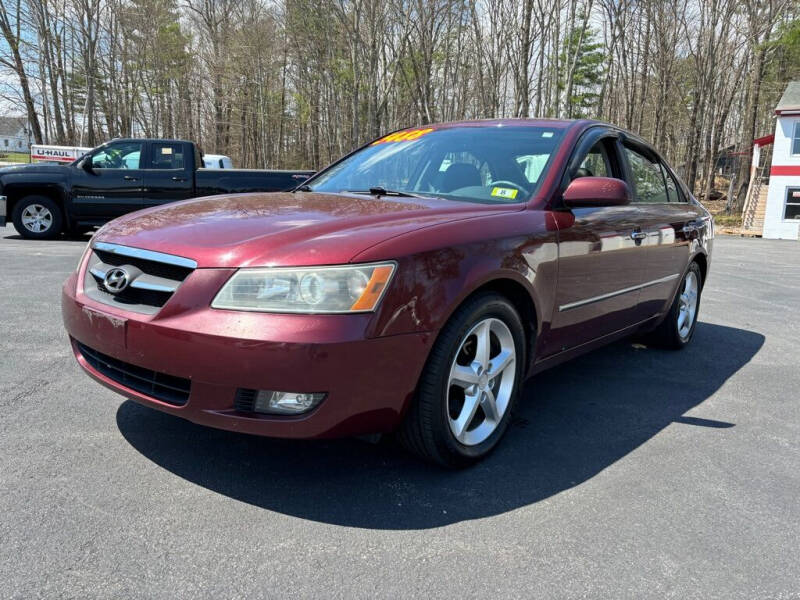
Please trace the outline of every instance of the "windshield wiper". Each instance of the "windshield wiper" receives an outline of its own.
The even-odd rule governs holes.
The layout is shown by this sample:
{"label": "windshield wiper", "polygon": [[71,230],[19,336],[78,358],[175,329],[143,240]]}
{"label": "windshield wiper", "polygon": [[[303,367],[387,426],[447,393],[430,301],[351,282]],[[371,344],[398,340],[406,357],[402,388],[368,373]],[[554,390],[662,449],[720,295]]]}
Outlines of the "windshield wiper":
{"label": "windshield wiper", "polygon": [[307,184],[302,184],[294,189],[293,191],[309,192],[313,191],[311,187]]}
{"label": "windshield wiper", "polygon": [[385,196],[404,197],[421,198],[422,196],[404,191],[392,190],[387,190],[386,188],[379,186],[374,186],[365,191],[366,190],[348,190],[348,193],[361,194],[368,194],[374,196]]}

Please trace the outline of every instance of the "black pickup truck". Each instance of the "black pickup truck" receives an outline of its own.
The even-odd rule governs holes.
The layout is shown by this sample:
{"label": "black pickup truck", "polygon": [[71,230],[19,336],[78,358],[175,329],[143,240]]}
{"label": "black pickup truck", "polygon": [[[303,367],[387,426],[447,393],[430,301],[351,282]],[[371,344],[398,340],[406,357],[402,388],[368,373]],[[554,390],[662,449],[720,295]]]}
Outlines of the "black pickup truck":
{"label": "black pickup truck", "polygon": [[202,154],[194,143],[179,140],[141,139],[116,139],[94,149],[70,165],[31,164],[0,169],[0,227],[10,218],[19,234],[26,238],[41,239],[53,238],[62,232],[80,233],[129,212],[174,201],[221,194],[288,190],[302,184],[314,171],[215,170],[202,168]]}

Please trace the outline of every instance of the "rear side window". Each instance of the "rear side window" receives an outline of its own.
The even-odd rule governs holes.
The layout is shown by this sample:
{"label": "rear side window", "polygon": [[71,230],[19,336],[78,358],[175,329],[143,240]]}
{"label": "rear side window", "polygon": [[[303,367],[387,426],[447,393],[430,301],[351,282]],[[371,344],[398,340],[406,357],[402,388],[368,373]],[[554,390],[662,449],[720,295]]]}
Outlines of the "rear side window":
{"label": "rear side window", "polygon": [[179,143],[165,143],[160,142],[152,144],[152,154],[150,168],[164,170],[183,170],[185,165],[184,154],[184,145]]}
{"label": "rear side window", "polygon": [[675,180],[671,174],[662,163],[661,166],[662,171],[666,184],[668,200],[670,202],[685,202],[683,195]]}
{"label": "rear side window", "polygon": [[[634,201],[638,203],[665,203],[670,201],[669,194],[663,168],[661,164],[630,148],[625,146],[625,153],[630,170],[632,181],[635,191]],[[677,202],[677,191],[673,189],[673,196]]]}

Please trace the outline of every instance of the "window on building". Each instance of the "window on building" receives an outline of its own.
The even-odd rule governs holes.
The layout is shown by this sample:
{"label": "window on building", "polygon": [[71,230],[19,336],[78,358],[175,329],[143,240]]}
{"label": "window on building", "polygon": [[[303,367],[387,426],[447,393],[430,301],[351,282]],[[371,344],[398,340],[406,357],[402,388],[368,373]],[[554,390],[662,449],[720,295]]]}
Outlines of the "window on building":
{"label": "window on building", "polygon": [[800,121],[795,122],[791,148],[791,153],[794,155],[800,155]]}
{"label": "window on building", "polygon": [[789,187],[787,191],[784,213],[784,220],[800,220],[800,188],[796,187]]}
{"label": "window on building", "polygon": [[4,139],[4,146],[7,147],[9,146],[9,141],[8,139]]}

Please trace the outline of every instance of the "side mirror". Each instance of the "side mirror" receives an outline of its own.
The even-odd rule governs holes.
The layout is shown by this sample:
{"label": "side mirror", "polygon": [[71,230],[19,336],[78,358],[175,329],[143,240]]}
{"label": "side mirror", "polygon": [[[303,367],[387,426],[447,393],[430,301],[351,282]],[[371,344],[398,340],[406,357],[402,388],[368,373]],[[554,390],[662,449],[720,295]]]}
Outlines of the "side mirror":
{"label": "side mirror", "polygon": [[574,179],[568,186],[563,195],[563,202],[566,207],[575,208],[617,206],[625,205],[631,203],[631,193],[627,183],[619,179],[604,177],[587,176]]}
{"label": "side mirror", "polygon": [[83,160],[81,164],[81,168],[88,173],[93,174],[95,173],[93,168],[92,163],[91,157],[86,156]]}

